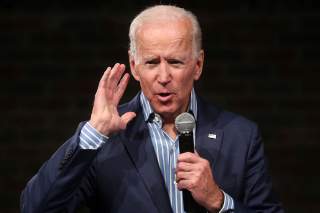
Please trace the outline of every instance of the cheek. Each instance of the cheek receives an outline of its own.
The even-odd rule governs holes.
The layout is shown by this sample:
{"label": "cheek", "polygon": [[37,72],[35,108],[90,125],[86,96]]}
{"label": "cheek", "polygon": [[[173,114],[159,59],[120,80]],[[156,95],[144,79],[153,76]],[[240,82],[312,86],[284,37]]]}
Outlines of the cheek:
{"label": "cheek", "polygon": [[176,90],[178,95],[177,98],[180,101],[184,102],[184,100],[188,99],[189,96],[191,92],[193,85],[193,80],[192,82],[191,78],[186,78],[182,80],[178,83],[177,81],[177,85]]}
{"label": "cheek", "polygon": [[180,77],[180,78],[178,82],[176,82],[177,88],[178,86],[178,92],[179,90],[180,94],[183,94],[183,96],[189,95],[191,91],[192,87],[193,89],[194,79],[191,73],[192,72],[186,72],[189,74],[181,76]]}
{"label": "cheek", "polygon": [[189,89],[193,87],[194,79],[193,75],[191,75],[193,74],[189,72],[190,74],[185,75],[181,78],[180,82],[179,82],[181,86],[180,86],[183,91],[189,90]]}
{"label": "cheek", "polygon": [[143,91],[145,94],[146,96],[147,94],[145,93],[151,93],[152,89],[152,85],[153,81],[149,79],[144,78],[140,78],[140,86]]}

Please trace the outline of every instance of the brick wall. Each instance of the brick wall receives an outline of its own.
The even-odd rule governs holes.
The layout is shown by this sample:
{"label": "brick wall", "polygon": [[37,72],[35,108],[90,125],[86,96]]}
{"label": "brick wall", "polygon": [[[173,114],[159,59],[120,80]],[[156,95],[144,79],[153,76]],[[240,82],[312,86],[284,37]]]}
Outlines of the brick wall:
{"label": "brick wall", "polygon": [[[198,92],[208,100],[216,103],[228,110],[242,114],[258,123],[261,128],[275,188],[288,212],[316,212],[319,208],[320,176],[316,164],[319,151],[320,125],[320,86],[319,82],[320,72],[320,3],[316,1],[278,1],[228,0],[226,1],[174,1],[179,5],[192,9],[199,18],[203,29],[206,59],[204,72],[202,78],[197,84]],[[1,75],[0,94],[2,118],[0,124],[0,212],[18,212],[19,194],[28,180],[59,145],[73,133],[79,121],[88,119],[97,83],[103,71],[107,66],[119,61],[127,64],[127,33],[130,21],[140,9],[157,1],[97,1],[71,3],[60,1],[41,1],[3,0],[0,4],[0,67]],[[137,83],[131,81],[123,101],[130,99],[138,89]]]}

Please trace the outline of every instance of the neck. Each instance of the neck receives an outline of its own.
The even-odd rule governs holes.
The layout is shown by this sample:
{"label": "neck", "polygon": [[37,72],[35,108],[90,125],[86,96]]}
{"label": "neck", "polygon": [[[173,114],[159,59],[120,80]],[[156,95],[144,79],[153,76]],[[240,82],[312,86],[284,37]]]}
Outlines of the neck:
{"label": "neck", "polygon": [[177,133],[174,123],[170,122],[172,123],[164,123],[162,128],[171,138],[175,140],[177,136]]}
{"label": "neck", "polygon": [[175,118],[181,113],[186,111],[188,106],[186,106],[181,110],[173,114],[161,114],[161,116],[163,123],[162,128],[171,138],[175,140],[177,136],[177,131],[175,127]]}

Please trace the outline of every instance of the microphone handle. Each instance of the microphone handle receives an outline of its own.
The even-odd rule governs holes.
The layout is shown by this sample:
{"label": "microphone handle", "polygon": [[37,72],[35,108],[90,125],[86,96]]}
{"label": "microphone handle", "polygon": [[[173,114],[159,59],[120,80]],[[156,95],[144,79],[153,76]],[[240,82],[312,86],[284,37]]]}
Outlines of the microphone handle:
{"label": "microphone handle", "polygon": [[[183,195],[184,209],[186,213],[203,213],[207,212],[204,207],[200,206],[193,198],[191,192],[185,189],[183,191],[182,189]],[[191,132],[186,132],[188,133],[184,133],[180,134],[179,139],[179,145],[180,153],[189,152],[195,153],[194,152],[193,133]]]}
{"label": "microphone handle", "polygon": [[179,145],[180,153],[189,152],[195,153],[194,152],[194,148],[193,137],[193,133],[191,132],[187,132],[180,134],[179,139]]}

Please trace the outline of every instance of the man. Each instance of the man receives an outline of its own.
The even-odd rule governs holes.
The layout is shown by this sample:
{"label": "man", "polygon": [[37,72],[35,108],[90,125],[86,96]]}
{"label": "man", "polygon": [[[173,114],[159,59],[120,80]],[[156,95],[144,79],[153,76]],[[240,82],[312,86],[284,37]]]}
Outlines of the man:
{"label": "man", "polygon": [[[204,102],[195,93],[193,88],[194,82],[200,78],[204,60],[204,52],[201,47],[201,31],[198,23],[193,14],[178,7],[162,5],[149,8],[142,12],[132,21],[129,34],[130,38],[129,60],[132,76],[140,83],[141,91],[132,101],[119,107],[118,104],[126,88],[130,74],[123,74],[126,66],[118,63],[106,69],[99,83],[90,120],[81,124],[73,137],[60,147],[29,182],[21,197],[21,212],[74,212],[79,205],[85,204],[94,212],[184,212],[182,189],[190,191],[194,200],[209,212],[282,212],[281,207],[272,194],[270,180],[267,173],[261,141],[256,125],[242,117],[219,109]],[[195,153],[188,152],[179,154],[179,138],[174,123],[176,117],[180,114],[191,110],[196,120],[195,139]]]}

